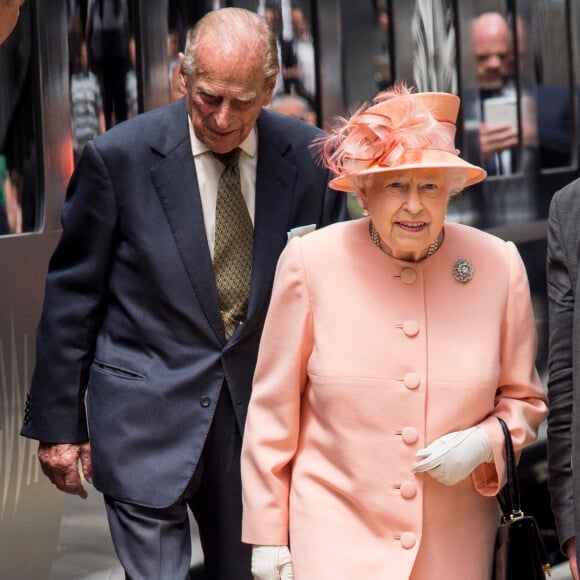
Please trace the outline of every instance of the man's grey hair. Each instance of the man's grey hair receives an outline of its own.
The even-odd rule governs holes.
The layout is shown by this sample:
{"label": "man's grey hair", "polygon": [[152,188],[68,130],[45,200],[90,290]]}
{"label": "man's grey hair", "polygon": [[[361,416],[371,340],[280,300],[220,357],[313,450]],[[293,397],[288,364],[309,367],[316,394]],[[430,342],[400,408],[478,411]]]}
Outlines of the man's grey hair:
{"label": "man's grey hair", "polygon": [[185,76],[189,77],[196,74],[197,68],[195,59],[197,51],[202,42],[210,41],[215,53],[241,52],[248,55],[255,55],[263,59],[264,75],[267,84],[272,83],[280,70],[277,45],[275,36],[264,19],[255,13],[241,8],[224,8],[208,12],[187,34],[182,71]]}

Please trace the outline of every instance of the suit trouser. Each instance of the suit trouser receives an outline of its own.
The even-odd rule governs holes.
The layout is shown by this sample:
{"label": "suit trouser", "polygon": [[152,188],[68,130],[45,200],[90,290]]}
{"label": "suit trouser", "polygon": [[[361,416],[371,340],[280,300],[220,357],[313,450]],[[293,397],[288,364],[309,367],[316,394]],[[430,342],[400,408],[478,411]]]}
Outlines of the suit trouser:
{"label": "suit trouser", "polygon": [[241,522],[242,510],[240,465],[241,439],[228,390],[224,384],[200,461],[183,495],[175,504],[163,509],[155,509],[115,500],[108,496],[104,496],[111,533],[117,554],[125,570],[126,578],[134,580],[184,580],[188,578],[191,555],[191,546],[188,507],[191,509],[198,524],[204,557],[205,576],[207,580],[252,580],[250,571],[251,547],[241,542]]}

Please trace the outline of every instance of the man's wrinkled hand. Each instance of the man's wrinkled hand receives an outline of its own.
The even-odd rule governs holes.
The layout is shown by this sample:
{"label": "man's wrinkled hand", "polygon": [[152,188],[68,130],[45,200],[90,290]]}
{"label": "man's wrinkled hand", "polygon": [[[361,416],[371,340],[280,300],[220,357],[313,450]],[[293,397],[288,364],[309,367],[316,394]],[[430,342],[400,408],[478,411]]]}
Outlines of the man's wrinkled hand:
{"label": "man's wrinkled hand", "polygon": [[92,483],[92,470],[90,452],[90,441],[79,444],[59,444],[40,442],[37,454],[43,472],[58,489],[66,493],[77,495],[83,499],[89,496],[81,481],[80,471],[81,469],[87,482]]}

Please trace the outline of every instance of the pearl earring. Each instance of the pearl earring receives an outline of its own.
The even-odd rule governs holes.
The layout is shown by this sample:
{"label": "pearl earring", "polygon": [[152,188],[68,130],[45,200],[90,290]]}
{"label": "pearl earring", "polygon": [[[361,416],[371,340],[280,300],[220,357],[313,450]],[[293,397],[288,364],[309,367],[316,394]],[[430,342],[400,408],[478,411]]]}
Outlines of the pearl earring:
{"label": "pearl earring", "polygon": [[369,212],[368,209],[364,208],[363,207],[362,212],[363,217],[367,217],[369,216]]}

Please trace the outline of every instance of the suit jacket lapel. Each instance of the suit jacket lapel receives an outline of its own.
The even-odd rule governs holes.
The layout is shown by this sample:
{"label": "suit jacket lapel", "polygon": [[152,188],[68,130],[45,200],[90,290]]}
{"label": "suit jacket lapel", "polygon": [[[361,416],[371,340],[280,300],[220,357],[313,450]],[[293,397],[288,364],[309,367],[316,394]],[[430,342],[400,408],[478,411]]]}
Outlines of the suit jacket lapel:
{"label": "suit jacket lapel", "polygon": [[259,314],[267,307],[274,273],[278,258],[286,243],[293,197],[294,186],[297,175],[296,167],[291,161],[291,146],[283,132],[276,128],[266,113],[262,112],[258,120],[258,159],[255,208],[254,261],[251,291],[248,309],[247,331],[253,330],[253,322],[262,318]]}
{"label": "suit jacket lapel", "polygon": [[185,98],[175,105],[173,116],[170,116],[166,127],[160,127],[158,138],[151,146],[165,157],[151,169],[152,180],[170,226],[171,231],[185,269],[201,306],[216,335],[223,341],[225,337],[211,260],[206,235],[194,161],[191,150],[185,104]]}

